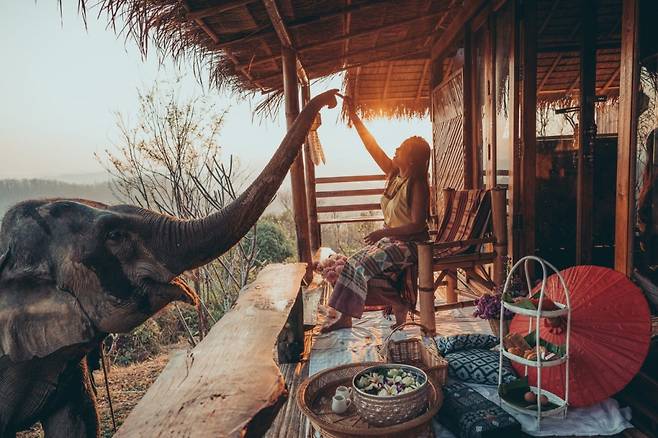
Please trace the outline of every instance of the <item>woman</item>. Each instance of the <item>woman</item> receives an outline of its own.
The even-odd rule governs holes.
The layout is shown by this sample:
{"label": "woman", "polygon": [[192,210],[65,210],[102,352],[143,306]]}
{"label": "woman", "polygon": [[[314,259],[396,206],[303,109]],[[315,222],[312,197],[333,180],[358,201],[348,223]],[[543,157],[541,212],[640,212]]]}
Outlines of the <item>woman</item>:
{"label": "woman", "polygon": [[408,311],[415,306],[415,290],[411,293],[402,286],[405,270],[418,262],[415,242],[428,239],[427,223],[429,206],[429,192],[428,173],[430,150],[428,143],[418,135],[404,140],[396,150],[392,159],[387,156],[347,101],[351,119],[366,149],[388,178],[381,204],[384,217],[384,227],[369,234],[364,240],[368,245],[349,259],[336,282],[328,305],[340,312],[340,317],[324,326],[321,331],[327,332],[342,328],[349,328],[352,324],[352,317],[361,318],[365,306],[391,306],[396,322],[394,327],[405,322]]}

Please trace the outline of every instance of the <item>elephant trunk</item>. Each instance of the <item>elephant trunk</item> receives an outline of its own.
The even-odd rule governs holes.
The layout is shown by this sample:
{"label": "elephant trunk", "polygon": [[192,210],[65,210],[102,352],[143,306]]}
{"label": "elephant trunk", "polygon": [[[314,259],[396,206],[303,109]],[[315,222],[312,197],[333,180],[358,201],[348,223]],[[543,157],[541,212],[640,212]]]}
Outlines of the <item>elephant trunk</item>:
{"label": "elephant trunk", "polygon": [[326,101],[326,96],[319,95],[308,103],[292,125],[272,158],[254,182],[233,202],[221,210],[204,218],[184,221],[178,220],[167,220],[166,240],[167,266],[171,272],[177,274],[206,264],[227,251],[245,235],[257,221],[280,187],[291,165],[300,152],[302,145],[317,114]]}

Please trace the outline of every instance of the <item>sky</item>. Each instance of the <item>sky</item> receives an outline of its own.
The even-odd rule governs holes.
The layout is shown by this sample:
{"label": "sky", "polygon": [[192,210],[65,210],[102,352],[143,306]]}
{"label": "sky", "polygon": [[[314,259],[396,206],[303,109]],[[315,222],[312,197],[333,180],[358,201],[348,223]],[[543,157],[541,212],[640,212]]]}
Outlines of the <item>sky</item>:
{"label": "sky", "polygon": [[[261,171],[285,134],[285,118],[282,109],[275,120],[254,118],[251,112],[260,99],[244,100],[226,91],[204,88],[194,77],[191,66],[184,64],[176,66],[169,58],[160,63],[154,49],[145,60],[135,44],[108,28],[105,16],[97,17],[97,10],[89,10],[87,30],[77,11],[77,0],[62,0],[64,12],[60,15],[56,0],[1,0],[0,5],[0,132],[0,178],[63,178],[68,175],[101,174],[103,168],[94,155],[116,147],[119,136],[116,120],[117,112],[134,121],[137,114],[138,90],[147,90],[157,83],[161,87],[180,78],[180,91],[185,96],[205,96],[219,108],[228,110],[219,138],[223,156],[234,155],[249,172]],[[377,173],[378,169],[362,146],[356,132],[339,121],[339,110],[324,109],[319,133],[328,162],[315,170],[318,176]],[[430,119],[407,121],[380,119],[366,123],[384,149],[391,154],[402,140],[411,135],[420,135],[431,141]],[[328,88],[339,88],[341,79],[337,78],[312,85],[312,93],[316,94]]]}

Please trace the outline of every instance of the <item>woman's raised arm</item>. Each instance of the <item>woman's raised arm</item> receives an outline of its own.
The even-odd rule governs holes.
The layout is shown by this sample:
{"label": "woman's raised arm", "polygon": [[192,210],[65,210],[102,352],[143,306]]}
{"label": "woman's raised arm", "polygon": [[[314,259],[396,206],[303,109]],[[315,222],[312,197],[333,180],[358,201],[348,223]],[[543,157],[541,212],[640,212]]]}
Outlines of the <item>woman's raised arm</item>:
{"label": "woman's raised arm", "polygon": [[346,98],[349,109],[349,116],[357,131],[366,149],[385,174],[390,174],[393,168],[392,161],[381,148],[374,137],[369,131],[354,110],[350,101]]}

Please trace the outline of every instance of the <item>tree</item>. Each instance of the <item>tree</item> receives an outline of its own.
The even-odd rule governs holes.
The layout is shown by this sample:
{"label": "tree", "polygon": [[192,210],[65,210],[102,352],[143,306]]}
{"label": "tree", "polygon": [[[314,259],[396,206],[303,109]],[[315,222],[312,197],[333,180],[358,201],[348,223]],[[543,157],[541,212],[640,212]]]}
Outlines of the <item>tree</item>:
{"label": "tree", "polygon": [[[237,197],[241,184],[245,179],[231,157],[225,162],[221,161],[221,148],[216,141],[226,112],[218,110],[202,98],[180,99],[175,91],[162,91],[156,86],[145,93],[139,91],[139,112],[137,123],[130,125],[121,114],[117,114],[117,124],[121,137],[117,147],[118,153],[106,152],[105,159],[99,159],[113,177],[113,188],[118,198],[125,202],[185,219],[200,218],[220,209]],[[253,229],[235,247],[215,261],[186,275],[186,279],[196,290],[213,319],[222,315],[233,305],[240,291],[253,276],[257,263],[256,236]],[[203,315],[199,312],[198,333],[203,336],[205,323]]]}

